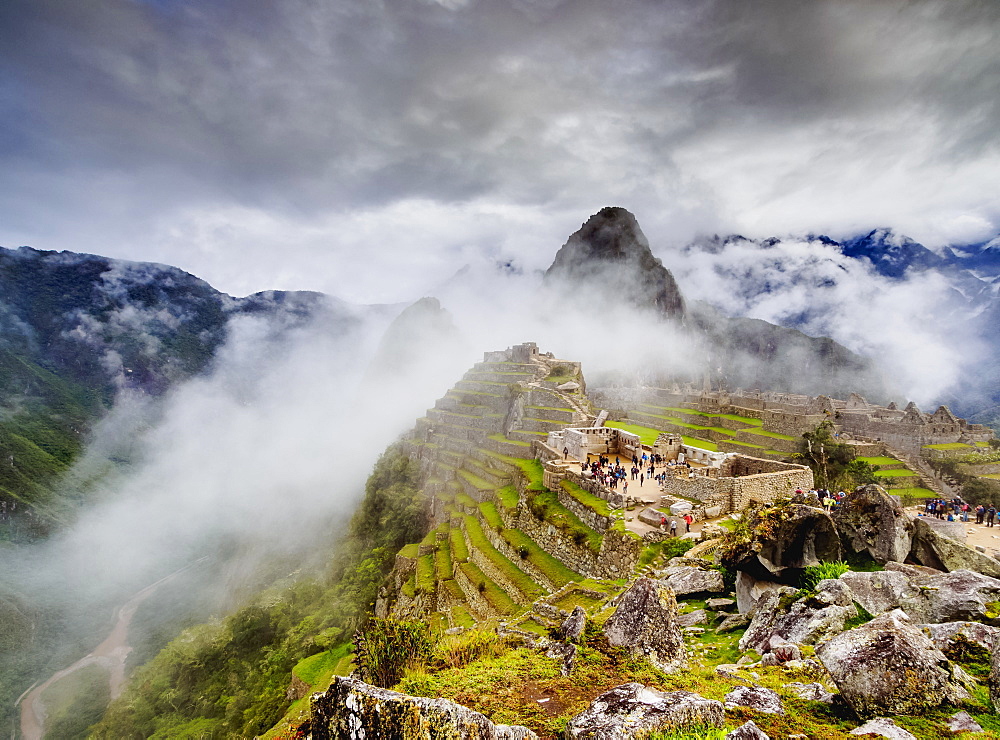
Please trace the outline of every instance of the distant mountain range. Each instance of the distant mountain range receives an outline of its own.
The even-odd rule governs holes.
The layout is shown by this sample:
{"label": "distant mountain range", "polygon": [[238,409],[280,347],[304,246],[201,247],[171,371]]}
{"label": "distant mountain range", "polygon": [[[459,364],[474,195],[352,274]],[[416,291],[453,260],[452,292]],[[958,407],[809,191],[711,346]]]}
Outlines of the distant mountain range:
{"label": "distant mountain range", "polygon": [[923,387],[934,403],[947,403],[958,413],[980,423],[1000,424],[1000,237],[981,243],[931,249],[890,229],[882,228],[839,242],[826,236],[780,237],[753,240],[739,235],[704,237],[662,256],[686,287],[709,286],[693,296],[728,314],[761,318],[814,335],[825,335],[866,356],[877,358],[904,388]]}
{"label": "distant mountain range", "polygon": [[[184,380],[209,370],[239,317],[265,318],[275,341],[317,318],[329,332],[345,331],[370,315],[397,315],[404,306],[352,306],[320,293],[267,291],[242,298],[228,296],[197,277],[174,267],[65,252],[45,252],[24,247],[14,250],[0,249],[0,461],[0,506],[7,501],[7,513],[0,509],[0,537],[12,535],[4,523],[24,520],[9,514],[17,505],[33,513],[22,536],[42,535],[68,514],[72,505],[55,487],[81,448],[89,427],[126,391],[157,397]],[[699,240],[673,256],[724,256],[711,269],[737,303],[706,300],[690,270],[673,273],[654,255],[634,216],[623,208],[605,208],[590,218],[556,254],[541,290],[562,317],[587,305],[595,317],[610,307],[642,320],[642,342],[687,358],[680,379],[676,368],[649,368],[648,376],[727,386],[846,396],[852,390],[882,401],[892,395],[876,363],[839,343],[837,332],[817,331],[817,315],[830,309],[825,300],[806,301],[801,309],[766,322],[744,309],[766,295],[781,303],[790,285],[804,282],[811,297],[850,275],[851,261],[882,280],[904,283],[918,273],[932,273],[948,285],[947,321],[958,321],[991,349],[993,364],[955,388],[958,411],[977,420],[993,420],[991,408],[1000,404],[997,376],[1000,265],[998,241],[935,252],[883,228],[841,244],[825,237],[811,237],[808,249],[828,254],[821,276],[781,259],[781,239],[753,242],[737,236]],[[439,351],[458,347],[455,328],[445,313],[463,308],[427,299],[405,313],[389,331],[368,373],[371,378],[414,363],[424,345],[439,340]],[[773,261],[772,273],[757,273],[727,256],[736,248],[752,255],[751,263]],[[617,352],[633,352],[616,338],[598,334],[595,339]],[[781,272],[786,282],[768,278]],[[507,271],[505,279],[523,279]]]}

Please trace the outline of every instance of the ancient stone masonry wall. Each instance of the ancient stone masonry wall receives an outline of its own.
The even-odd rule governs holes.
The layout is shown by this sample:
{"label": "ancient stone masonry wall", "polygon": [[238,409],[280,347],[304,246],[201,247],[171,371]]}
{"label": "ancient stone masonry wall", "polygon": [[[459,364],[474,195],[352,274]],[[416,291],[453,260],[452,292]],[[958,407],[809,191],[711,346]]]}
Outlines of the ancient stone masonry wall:
{"label": "ancient stone masonry wall", "polygon": [[580,545],[574,543],[570,537],[550,523],[536,519],[523,501],[519,506],[519,514],[516,527],[522,530],[543,549],[572,570],[585,575],[595,575],[599,571],[598,557],[585,543]]}
{"label": "ancient stone masonry wall", "polygon": [[720,473],[720,477],[731,477],[781,472],[801,471],[802,466],[790,464],[768,459],[748,457],[743,455],[730,458],[723,463]]}
{"label": "ancient stone masonry wall", "polygon": [[591,508],[581,503],[568,493],[561,486],[557,486],[555,489],[559,502],[590,527],[596,531],[602,533],[612,526],[615,520],[612,518],[601,515],[596,512]]}
{"label": "ancient stone masonry wall", "polygon": [[462,529],[470,557],[470,561],[480,568],[484,575],[499,586],[516,601],[523,601],[527,599],[512,581],[508,579],[506,574],[494,565],[492,561],[481,551],[476,549],[469,537],[467,531]]}
{"label": "ancient stone masonry wall", "polygon": [[737,464],[748,469],[766,469],[773,466],[779,468],[773,472],[764,472],[757,474],[742,474],[738,477],[712,477],[696,474],[692,478],[667,476],[663,489],[665,494],[677,497],[701,501],[707,506],[722,505],[722,513],[742,510],[752,501],[771,502],[784,495],[791,495],[798,487],[808,491],[813,485],[812,471],[802,466],[794,466],[773,461],[751,458]]}
{"label": "ancient stone masonry wall", "polygon": [[831,418],[823,414],[807,414],[793,413],[782,410],[772,410],[768,409],[761,412],[761,418],[763,422],[763,430],[798,437],[805,432],[812,431],[822,422]]}
{"label": "ancient stone masonry wall", "polygon": [[473,583],[461,568],[455,567],[455,580],[461,589],[473,611],[475,616],[479,619],[488,619],[492,617],[500,616],[484,596],[478,591],[478,584]]}
{"label": "ancient stone masonry wall", "polygon": [[592,478],[586,478],[576,471],[568,470],[566,473],[566,478],[575,483],[588,492],[608,502],[610,508],[623,508],[625,503],[625,497],[619,492],[608,488]]}
{"label": "ancient stone masonry wall", "polygon": [[526,558],[521,558],[500,534],[490,528],[488,523],[480,516],[480,523],[487,538],[494,547],[514,563],[535,582],[544,587],[547,591],[552,592],[557,590],[556,585],[552,582]]}
{"label": "ancient stone masonry wall", "polygon": [[994,463],[972,464],[960,464],[961,471],[973,475],[980,476],[1000,474],[1000,461]]}
{"label": "ancient stone masonry wall", "polygon": [[806,468],[805,470],[779,473],[766,473],[732,479],[734,483],[731,494],[731,510],[736,511],[742,510],[753,501],[771,502],[784,495],[791,495],[798,488],[809,490],[813,487],[814,481],[812,471]]}

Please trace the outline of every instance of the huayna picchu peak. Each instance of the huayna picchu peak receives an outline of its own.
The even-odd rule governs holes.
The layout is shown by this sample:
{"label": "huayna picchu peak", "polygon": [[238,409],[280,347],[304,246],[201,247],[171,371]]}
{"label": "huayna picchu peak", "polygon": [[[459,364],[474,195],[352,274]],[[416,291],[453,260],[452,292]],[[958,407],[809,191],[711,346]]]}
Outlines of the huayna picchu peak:
{"label": "huayna picchu peak", "polygon": [[621,207],[605,207],[592,217],[560,248],[545,275],[550,282],[569,284],[592,295],[624,297],[625,301],[637,306],[654,308],[657,313],[666,318],[681,319],[685,313],[683,297],[672,275],[651,252],[649,243],[633,214]]}

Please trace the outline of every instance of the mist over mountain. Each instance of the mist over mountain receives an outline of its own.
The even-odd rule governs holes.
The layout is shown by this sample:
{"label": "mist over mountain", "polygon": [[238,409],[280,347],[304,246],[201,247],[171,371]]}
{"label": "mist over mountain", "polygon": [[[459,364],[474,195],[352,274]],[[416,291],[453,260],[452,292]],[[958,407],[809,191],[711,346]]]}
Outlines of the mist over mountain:
{"label": "mist over mountain", "polygon": [[693,300],[702,300],[724,314],[759,319],[800,330],[809,335],[829,337],[858,354],[876,360],[894,380],[898,390],[924,406],[946,402],[960,414],[979,422],[993,419],[982,414],[996,403],[997,326],[1000,261],[995,241],[930,249],[890,229],[880,228],[841,242],[825,236],[783,237],[755,240],[736,235],[704,238],[661,254]]}
{"label": "mist over mountain", "polygon": [[[876,399],[887,395],[877,364],[822,335],[720,309],[704,297],[707,284],[727,285],[724,271],[696,272],[675,253],[655,257],[635,217],[623,208],[607,208],[590,218],[557,253],[547,273],[524,271],[504,262],[462,271],[412,306],[354,306],[315,292],[265,292],[237,299],[174,267],[22,248],[0,252],[4,409],[0,425],[5,453],[15,461],[0,472],[4,538],[22,543],[4,551],[0,606],[14,636],[8,666],[19,677],[5,688],[13,698],[47,668],[55,670],[80,655],[115,604],[150,583],[195,562],[182,598],[174,597],[159,624],[182,624],[226,605],[310,558],[349,518],[367,474],[381,450],[414,422],[486,348],[509,346],[528,339],[588,364],[588,385],[634,385],[672,379],[724,386],[845,395],[856,390]],[[835,269],[891,281],[823,240],[817,248],[841,255]],[[771,250],[778,274],[782,247],[735,240],[699,254],[728,256],[731,249]],[[794,305],[796,287],[773,281],[770,296]],[[16,652],[34,624],[43,625],[31,653]],[[749,279],[740,281],[744,302],[762,294]],[[141,630],[137,635],[152,651],[160,638]]]}

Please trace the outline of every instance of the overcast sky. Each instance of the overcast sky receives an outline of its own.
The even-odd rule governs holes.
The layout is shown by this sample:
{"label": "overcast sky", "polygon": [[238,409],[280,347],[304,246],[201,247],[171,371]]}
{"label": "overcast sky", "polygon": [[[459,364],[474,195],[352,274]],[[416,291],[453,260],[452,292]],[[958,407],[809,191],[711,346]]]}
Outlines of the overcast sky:
{"label": "overcast sky", "polygon": [[751,237],[810,232],[844,236],[886,224],[929,245],[984,240],[1000,232],[1000,4],[994,0],[929,2],[521,0],[2,0],[0,15],[0,246],[82,251],[175,264],[236,295],[268,288],[323,290],[357,302],[416,299],[470,261],[512,259],[526,269],[545,268],[568,235],[603,205],[621,205],[634,212],[657,254],[700,233],[742,233]]}

